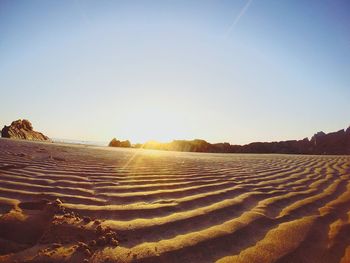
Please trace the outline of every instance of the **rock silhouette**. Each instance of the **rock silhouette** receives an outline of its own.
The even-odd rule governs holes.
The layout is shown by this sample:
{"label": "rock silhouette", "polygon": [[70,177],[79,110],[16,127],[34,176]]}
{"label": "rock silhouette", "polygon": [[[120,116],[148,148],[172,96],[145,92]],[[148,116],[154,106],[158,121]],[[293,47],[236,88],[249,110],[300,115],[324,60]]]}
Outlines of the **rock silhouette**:
{"label": "rock silhouette", "polygon": [[129,140],[123,141],[118,140],[115,138],[113,138],[109,144],[110,147],[122,147],[127,148],[131,147],[131,144]]}
{"label": "rock silhouette", "polygon": [[273,142],[255,142],[244,145],[232,145],[226,142],[224,143],[218,143],[212,144],[204,140],[197,139],[193,140],[177,140],[167,143],[161,143],[154,141],[147,142],[143,144],[137,144],[133,147],[138,148],[164,150],[191,152],[202,152],[225,153],[270,153],[293,154],[334,154],[339,155],[346,154],[350,154],[350,127],[345,130],[340,130],[336,132],[330,133],[319,132],[312,136],[310,140],[307,138],[300,140],[293,140]]}

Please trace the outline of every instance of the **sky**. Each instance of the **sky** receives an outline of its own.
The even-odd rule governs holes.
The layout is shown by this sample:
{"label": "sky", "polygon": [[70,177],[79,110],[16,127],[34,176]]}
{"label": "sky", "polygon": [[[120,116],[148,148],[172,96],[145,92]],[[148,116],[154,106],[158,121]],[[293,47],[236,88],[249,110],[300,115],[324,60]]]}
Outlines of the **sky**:
{"label": "sky", "polygon": [[350,126],[350,0],[296,0],[276,1],[252,0],[180,1],[8,1],[0,0],[0,126],[9,125],[13,120],[26,118],[31,121],[35,129],[53,138],[99,141],[108,141],[113,138],[128,139],[134,143],[152,140],[165,141],[200,138],[212,142],[229,142],[233,144],[242,144],[257,141],[275,141],[310,137],[318,131],[331,132]]}

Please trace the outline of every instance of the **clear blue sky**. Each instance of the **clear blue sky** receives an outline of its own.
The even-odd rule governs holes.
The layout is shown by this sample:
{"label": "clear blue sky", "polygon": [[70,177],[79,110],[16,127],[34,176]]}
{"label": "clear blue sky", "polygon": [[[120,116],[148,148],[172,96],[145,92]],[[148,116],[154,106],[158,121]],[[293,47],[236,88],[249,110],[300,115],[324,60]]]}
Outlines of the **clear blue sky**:
{"label": "clear blue sky", "polygon": [[103,141],[108,141],[113,137],[140,142],[152,139],[163,141],[178,139],[202,138],[212,142],[226,141],[240,144],[255,141],[268,141],[305,138],[320,130],[328,132],[347,127],[350,123],[350,1],[325,0],[311,1],[298,0],[284,1],[241,0],[230,1],[75,1],[0,1],[0,126],[19,118],[28,118],[35,128],[51,137]]}

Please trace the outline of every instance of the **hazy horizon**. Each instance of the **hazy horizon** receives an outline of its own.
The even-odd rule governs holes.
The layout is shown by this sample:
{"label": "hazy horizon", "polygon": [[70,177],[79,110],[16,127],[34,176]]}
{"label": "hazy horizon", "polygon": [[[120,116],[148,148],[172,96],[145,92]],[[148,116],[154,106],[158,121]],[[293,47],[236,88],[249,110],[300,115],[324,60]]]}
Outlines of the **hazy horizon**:
{"label": "hazy horizon", "polygon": [[346,1],[241,1],[0,1],[0,62],[1,110],[0,125],[8,125],[16,119],[29,119],[35,128],[50,137],[101,142],[109,141],[114,137],[136,143],[150,140],[169,141],[176,139],[204,139],[210,142],[229,142],[233,144],[244,144],[256,141],[277,141],[310,137],[317,131],[332,132],[349,126],[350,100],[350,3]]}

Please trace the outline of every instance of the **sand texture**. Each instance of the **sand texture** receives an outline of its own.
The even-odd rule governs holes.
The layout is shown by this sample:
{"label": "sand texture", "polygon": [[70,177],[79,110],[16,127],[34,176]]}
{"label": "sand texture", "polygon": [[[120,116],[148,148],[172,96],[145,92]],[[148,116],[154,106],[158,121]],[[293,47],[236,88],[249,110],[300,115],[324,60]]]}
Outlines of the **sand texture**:
{"label": "sand texture", "polygon": [[0,262],[254,262],[326,262],[350,262],[350,156],[267,155],[187,153],[56,144],[0,139]]}

